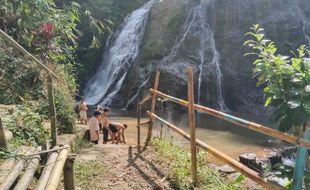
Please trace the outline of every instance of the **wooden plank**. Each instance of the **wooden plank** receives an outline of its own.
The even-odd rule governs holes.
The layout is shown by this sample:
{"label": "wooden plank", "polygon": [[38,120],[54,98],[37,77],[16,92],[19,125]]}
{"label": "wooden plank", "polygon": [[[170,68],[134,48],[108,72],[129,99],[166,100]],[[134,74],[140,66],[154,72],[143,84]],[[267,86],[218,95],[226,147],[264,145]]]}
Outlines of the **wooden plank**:
{"label": "wooden plank", "polygon": [[[298,147],[294,173],[292,190],[301,190],[303,185],[304,175],[306,166],[307,158],[307,153],[308,149],[303,147]],[[304,139],[310,140],[310,126],[308,123],[307,125],[304,134]]]}
{"label": "wooden plank", "polygon": [[57,189],[61,179],[63,173],[63,169],[65,165],[65,163],[67,159],[69,151],[68,149],[65,149],[61,150],[55,164],[53,168],[46,187],[45,190],[55,190]]}
{"label": "wooden plank", "polygon": [[[310,141],[305,139],[300,138],[290,134],[281,132],[277,130],[252,122],[227,114],[207,107],[195,104],[195,106],[194,104],[195,110],[202,112],[229,122],[235,124],[235,125],[247,128],[264,134],[273,137],[287,142],[298,146],[302,146],[307,148],[310,149]],[[184,100],[171,96],[159,91],[153,89],[149,89],[151,93],[161,97],[165,98],[170,101],[184,106],[187,107],[188,105],[188,101]]]}
{"label": "wooden plank", "polygon": [[[153,124],[154,124],[151,120],[149,127],[147,135],[147,137],[145,145],[147,146],[151,140],[152,136]],[[150,111],[154,113],[155,112],[156,104],[156,96],[157,98],[156,94],[153,94],[152,97],[151,106]],[[154,87],[155,90],[158,90],[160,76],[160,72],[158,70],[156,73]]]}
{"label": "wooden plank", "polygon": [[54,98],[53,83],[53,79],[49,73],[48,78],[48,93],[49,109],[49,113],[51,125],[51,131],[52,147],[55,147],[57,143],[57,137],[56,120],[56,112]]}
{"label": "wooden plank", "polygon": [[38,64],[38,65],[49,73],[55,78],[62,82],[60,78],[51,70],[45,65],[36,58],[20,45],[11,37],[3,31],[0,28],[0,35],[7,41],[20,51],[28,57],[33,61]]}
{"label": "wooden plank", "polygon": [[14,190],[27,190],[32,181],[32,180],[37,168],[38,168],[40,160],[40,156],[36,156],[29,160],[29,162],[22,177],[15,186]]}
{"label": "wooden plank", "polygon": [[50,174],[51,174],[53,168],[58,157],[58,152],[52,152],[48,159],[46,164],[41,174],[38,182],[36,188],[35,186],[35,190],[41,190],[45,189],[46,186],[48,182]]}
{"label": "wooden plank", "polygon": [[64,189],[67,190],[75,190],[74,175],[74,163],[76,156],[77,155],[70,155],[67,159],[65,164],[64,171]]}
{"label": "wooden plank", "polygon": [[[205,150],[210,154],[214,156],[224,162],[229,164],[237,170],[241,172],[241,173],[257,183],[268,189],[273,190],[284,190],[284,188],[283,187],[273,183],[268,182],[268,181],[263,178],[261,178],[259,174],[240,163],[232,158],[216,149],[201,141],[197,139],[196,141],[196,145],[201,148]],[[161,122],[162,122],[168,127],[183,137],[188,140],[190,140],[190,135],[185,132],[179,128],[165,120],[161,118],[155,114],[148,111],[147,112],[147,113],[151,118],[156,119]]]}
{"label": "wooden plank", "polygon": [[193,71],[191,67],[187,69],[188,81],[188,114],[189,124],[190,134],[191,154],[191,169],[193,182],[194,186],[197,186],[198,182],[197,177],[197,159],[196,138],[195,119],[194,99],[194,86]]}

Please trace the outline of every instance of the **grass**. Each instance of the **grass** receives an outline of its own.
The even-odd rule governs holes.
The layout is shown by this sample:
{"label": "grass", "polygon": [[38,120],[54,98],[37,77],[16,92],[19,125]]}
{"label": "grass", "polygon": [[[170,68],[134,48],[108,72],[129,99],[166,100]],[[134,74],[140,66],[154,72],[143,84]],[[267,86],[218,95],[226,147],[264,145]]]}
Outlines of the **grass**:
{"label": "grass", "polygon": [[107,173],[108,169],[104,163],[100,161],[96,160],[89,160],[91,161],[86,161],[76,162],[74,166],[74,170],[76,185],[82,189],[98,189],[99,183],[103,183],[105,176]]}
{"label": "grass", "polygon": [[[178,146],[174,145],[167,141],[156,138],[152,140],[152,145],[159,154],[159,159],[169,165],[169,177],[171,178],[176,189],[194,189],[191,176],[191,169],[190,154]],[[204,190],[204,189],[221,190],[241,190],[240,184],[244,178],[240,175],[234,182],[227,184],[224,181],[217,173],[209,168],[205,159],[207,155],[207,152],[200,151],[197,156],[198,162],[198,188],[194,188]]]}
{"label": "grass", "polygon": [[83,138],[79,135],[77,135],[75,139],[73,144],[72,151],[76,153],[79,153],[81,149],[85,148],[89,148],[89,147],[93,146],[93,144]]}

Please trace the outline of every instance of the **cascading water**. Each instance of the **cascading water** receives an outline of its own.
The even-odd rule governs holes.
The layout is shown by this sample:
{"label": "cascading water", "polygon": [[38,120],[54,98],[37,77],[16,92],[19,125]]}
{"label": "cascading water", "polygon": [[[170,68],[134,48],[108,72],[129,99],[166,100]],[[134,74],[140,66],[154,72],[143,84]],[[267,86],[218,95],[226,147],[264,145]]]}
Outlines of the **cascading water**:
{"label": "cascading water", "polygon": [[301,20],[302,24],[303,34],[304,34],[307,45],[310,46],[310,39],[309,28],[308,28],[310,24],[309,21],[309,20],[305,15],[305,14],[302,10],[300,6],[297,1],[295,1],[296,5],[300,20]]}
{"label": "cascading water", "polygon": [[133,97],[128,100],[126,104],[122,109],[123,110],[127,110],[128,106],[133,103],[133,101],[137,98],[140,93],[142,89],[149,81],[151,77],[151,75],[142,83],[141,84],[138,88],[137,91],[133,96]]}
{"label": "cascading water", "polygon": [[[214,76],[214,84],[216,85],[217,107],[223,111],[227,111],[228,109],[226,105],[223,97],[222,84],[223,78],[220,66],[220,57],[218,51],[217,51],[213,33],[209,25],[206,17],[207,13],[207,7],[213,2],[209,0],[202,0],[198,5],[193,7],[190,11],[183,26],[181,37],[176,40],[176,42],[171,51],[161,62],[166,65],[175,59],[182,45],[188,36],[188,35],[192,35],[197,37],[200,41],[199,49],[197,51],[199,62],[198,89],[198,103],[201,103],[201,90],[203,78],[203,74],[206,70],[210,70]],[[207,54],[206,50],[210,51],[212,55],[212,59],[207,60]]]}
{"label": "cascading water", "polygon": [[114,96],[118,93],[129,70],[139,53],[139,48],[144,34],[145,28],[149,13],[152,7],[156,0],[151,0],[138,9],[134,11],[125,19],[123,27],[113,43],[104,55],[104,59],[99,68],[97,72],[88,82],[85,91],[85,97],[87,104],[94,105],[99,103],[103,105],[109,105],[112,101]]}

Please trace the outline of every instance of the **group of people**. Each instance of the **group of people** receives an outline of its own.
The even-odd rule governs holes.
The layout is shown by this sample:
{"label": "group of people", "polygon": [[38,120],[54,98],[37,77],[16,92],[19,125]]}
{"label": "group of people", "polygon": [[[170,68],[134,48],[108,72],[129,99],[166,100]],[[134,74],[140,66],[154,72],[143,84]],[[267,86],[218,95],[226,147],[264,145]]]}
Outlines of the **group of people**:
{"label": "group of people", "polygon": [[[114,143],[118,144],[119,143],[126,143],[125,139],[125,135],[124,133],[128,126],[125,124],[114,122],[109,122],[110,109],[108,108],[103,108],[99,106],[97,106],[94,112],[92,117],[88,120],[87,118],[87,114],[88,108],[84,99],[82,97],[82,99],[79,105],[79,112],[81,125],[82,124],[88,125],[89,129],[89,139],[92,143],[97,144],[99,143],[100,135],[101,133],[103,136],[103,144],[105,144],[109,141],[111,141],[112,145]],[[110,135],[110,140],[109,138]]]}

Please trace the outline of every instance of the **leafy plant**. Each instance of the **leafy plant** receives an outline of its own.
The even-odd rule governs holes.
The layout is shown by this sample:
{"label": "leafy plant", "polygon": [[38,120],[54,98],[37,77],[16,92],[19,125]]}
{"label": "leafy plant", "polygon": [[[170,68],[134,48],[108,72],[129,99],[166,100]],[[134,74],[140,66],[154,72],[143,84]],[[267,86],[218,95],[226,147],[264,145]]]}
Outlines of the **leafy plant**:
{"label": "leafy plant", "polygon": [[257,86],[264,86],[265,106],[272,105],[275,109],[269,118],[274,122],[279,122],[279,130],[284,131],[288,131],[294,127],[295,131],[299,132],[302,130],[303,126],[310,116],[310,67],[309,50],[303,45],[298,48],[296,52],[292,52],[292,56],[288,56],[277,53],[277,48],[275,43],[265,38],[264,29],[257,24],[251,27],[251,32],[246,33],[246,35],[254,38],[243,43],[250,47],[254,51],[245,55],[255,55],[256,59],[253,63],[254,67],[252,76],[258,79]]}
{"label": "leafy plant", "polygon": [[13,133],[12,144],[16,145],[17,146],[23,145],[36,146],[43,144],[48,137],[48,131],[44,128],[43,123],[43,117],[37,113],[33,112],[33,108],[31,106],[27,105],[22,105],[24,106],[19,106],[15,109],[13,114],[6,117],[5,117],[3,121],[5,126],[7,126],[9,130]]}
{"label": "leafy plant", "polygon": [[[174,182],[175,188],[180,189],[193,189],[191,173],[191,161],[190,163],[191,158],[189,153],[185,151],[181,148],[166,141],[157,138],[153,138],[152,141],[152,145],[159,154],[160,159],[164,162],[169,163],[169,169],[170,175]],[[207,164],[206,160],[207,153],[203,151],[200,151],[197,156],[198,166],[198,177],[199,189],[229,190],[239,190],[244,189],[239,185],[243,181],[243,177],[241,177],[232,182],[227,185],[224,183],[222,178],[215,172],[210,169]]]}

